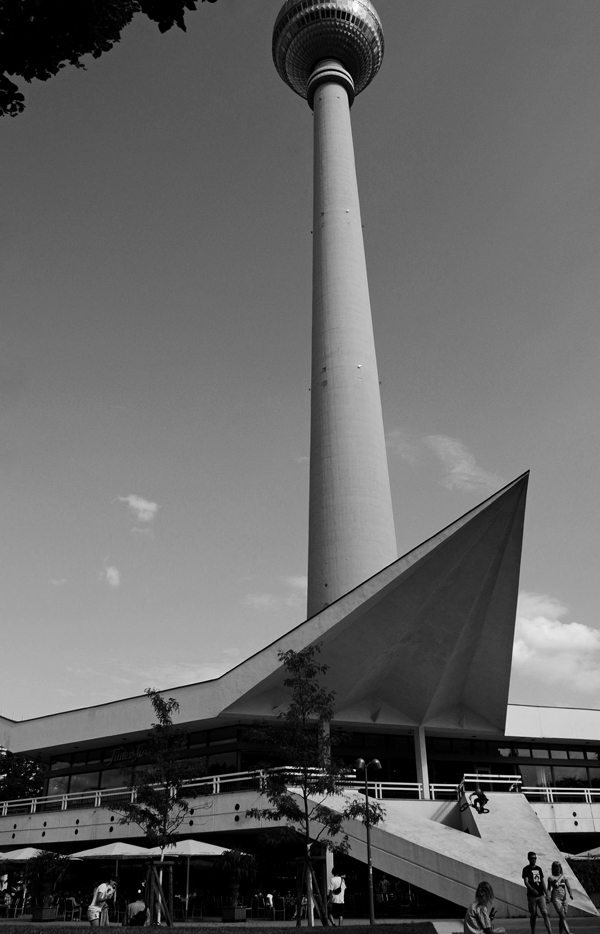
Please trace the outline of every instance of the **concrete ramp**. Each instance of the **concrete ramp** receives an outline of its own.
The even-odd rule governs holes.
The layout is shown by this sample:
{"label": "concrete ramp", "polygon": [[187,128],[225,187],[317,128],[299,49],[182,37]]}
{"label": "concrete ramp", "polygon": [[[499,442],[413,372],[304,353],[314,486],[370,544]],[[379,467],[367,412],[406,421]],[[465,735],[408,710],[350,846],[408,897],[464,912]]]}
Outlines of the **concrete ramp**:
{"label": "concrete ramp", "polygon": [[[527,912],[526,890],[521,875],[529,850],[535,850],[545,876],[549,874],[552,861],[561,859],[560,853],[523,794],[489,794],[489,814],[477,815],[471,807],[461,813],[458,802],[395,800],[381,801],[386,814],[385,820],[371,830],[372,864],[378,869],[465,907],[470,905],[479,882],[488,881],[494,889],[499,917],[524,916]],[[578,881],[563,862],[575,897],[569,909],[573,916],[597,916],[598,912]],[[361,821],[350,821],[344,826],[351,842],[351,856],[366,862],[366,833]],[[342,810],[344,800],[340,796],[327,802],[333,809]],[[361,796],[349,792],[345,799]]]}

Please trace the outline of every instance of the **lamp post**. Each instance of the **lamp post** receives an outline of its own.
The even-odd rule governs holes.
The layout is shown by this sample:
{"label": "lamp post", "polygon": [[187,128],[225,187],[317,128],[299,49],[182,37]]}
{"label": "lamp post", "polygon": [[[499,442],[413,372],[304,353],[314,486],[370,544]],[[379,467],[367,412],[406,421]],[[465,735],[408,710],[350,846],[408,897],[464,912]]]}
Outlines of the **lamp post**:
{"label": "lamp post", "polygon": [[364,771],[365,815],[366,837],[367,853],[368,875],[369,915],[369,922],[372,927],[375,923],[374,912],[374,899],[370,831],[370,820],[368,796],[368,769],[381,770],[382,766],[378,759],[374,759],[366,764],[364,759],[360,758],[355,761],[355,768],[357,772]]}

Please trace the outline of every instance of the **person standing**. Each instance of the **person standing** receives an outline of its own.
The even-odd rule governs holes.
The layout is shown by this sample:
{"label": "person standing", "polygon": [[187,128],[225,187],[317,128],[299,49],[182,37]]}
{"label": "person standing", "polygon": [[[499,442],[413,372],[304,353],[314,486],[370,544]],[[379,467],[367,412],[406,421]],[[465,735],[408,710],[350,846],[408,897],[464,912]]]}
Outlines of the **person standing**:
{"label": "person standing", "polygon": [[495,928],[492,923],[494,914],[493,903],[494,895],[493,890],[490,884],[486,882],[480,882],[476,890],[475,900],[468,908],[464,921],[464,934],[500,934],[505,934],[505,928]]}
{"label": "person standing", "polygon": [[538,908],[542,916],[548,934],[553,934],[546,905],[548,894],[542,870],[537,864],[537,857],[534,851],[527,853],[528,863],[522,870],[522,875],[527,891],[531,933],[534,934]]}
{"label": "person standing", "polygon": [[329,915],[332,925],[337,921],[339,927],[343,922],[343,914],[344,902],[346,887],[345,878],[335,867],[330,881],[328,893],[328,903]]}
{"label": "person standing", "polygon": [[567,893],[572,901],[573,896],[568,879],[564,876],[561,863],[557,861],[552,863],[552,873],[548,878],[548,889],[552,903],[557,913],[559,920],[559,930],[560,934],[571,934],[566,918],[567,912]]}
{"label": "person standing", "polygon": [[107,926],[109,922],[108,909],[107,902],[115,897],[116,891],[116,881],[111,880],[108,882],[102,883],[96,887],[92,900],[87,910],[87,917],[90,922],[91,926]]}

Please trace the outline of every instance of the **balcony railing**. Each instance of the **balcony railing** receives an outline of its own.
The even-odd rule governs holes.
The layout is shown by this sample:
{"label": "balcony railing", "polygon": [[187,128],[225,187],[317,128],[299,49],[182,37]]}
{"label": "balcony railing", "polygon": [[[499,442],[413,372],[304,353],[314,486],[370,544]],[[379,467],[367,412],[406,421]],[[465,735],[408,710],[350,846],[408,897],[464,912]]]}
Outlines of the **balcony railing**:
{"label": "balcony railing", "polygon": [[[457,800],[463,793],[470,794],[478,786],[486,791],[503,792],[522,792],[529,801],[554,803],[578,801],[591,804],[600,802],[600,788],[572,787],[522,786],[520,777],[513,775],[465,774],[460,784],[442,783],[429,784],[430,797],[434,800]],[[104,808],[116,810],[125,803],[135,802],[135,792],[127,787],[112,788],[0,802],[0,817],[9,817],[14,815],[88,808]],[[248,791],[260,791],[264,788],[265,776],[264,771],[247,771],[213,776],[203,776],[186,781],[183,786],[187,798]],[[402,782],[368,781],[369,795],[377,799],[424,799],[422,783]],[[345,788],[362,791],[364,783],[349,776]],[[289,773],[289,785],[293,786],[293,769],[279,770]]]}

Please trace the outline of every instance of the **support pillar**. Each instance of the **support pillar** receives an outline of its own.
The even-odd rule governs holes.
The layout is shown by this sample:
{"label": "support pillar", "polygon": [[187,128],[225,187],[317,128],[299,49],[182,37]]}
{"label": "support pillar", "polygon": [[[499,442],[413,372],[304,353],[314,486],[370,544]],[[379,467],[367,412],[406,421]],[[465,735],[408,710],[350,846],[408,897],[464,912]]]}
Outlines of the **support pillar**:
{"label": "support pillar", "polygon": [[429,776],[426,749],[425,727],[419,726],[414,731],[414,739],[415,753],[417,772],[417,780],[422,784],[423,790],[423,798],[428,800],[430,799]]}

